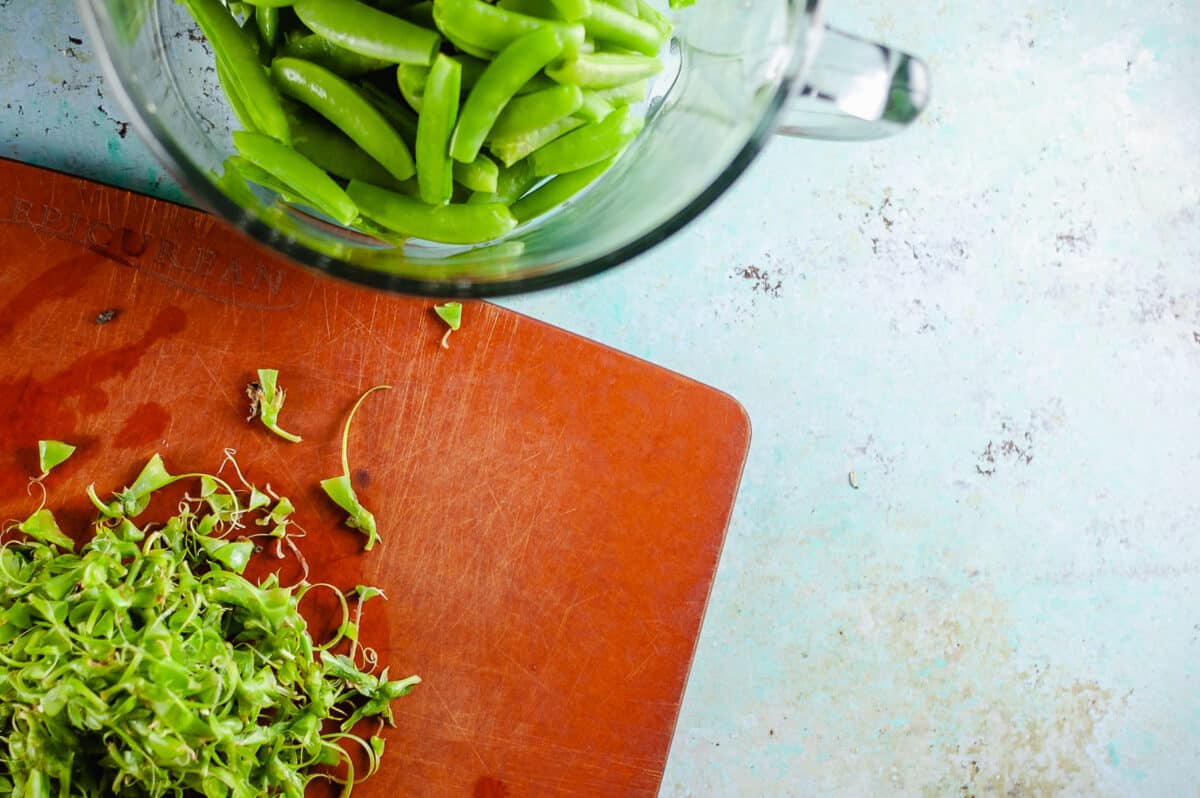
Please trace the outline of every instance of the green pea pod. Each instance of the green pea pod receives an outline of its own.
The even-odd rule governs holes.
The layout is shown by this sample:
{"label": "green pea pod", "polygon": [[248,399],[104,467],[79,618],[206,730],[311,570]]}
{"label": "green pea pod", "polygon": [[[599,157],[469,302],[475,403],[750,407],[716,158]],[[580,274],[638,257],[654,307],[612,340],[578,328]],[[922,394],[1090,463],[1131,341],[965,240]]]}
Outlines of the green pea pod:
{"label": "green pea pod", "polygon": [[592,0],[550,0],[562,18],[568,21],[574,22],[582,20],[588,17],[592,12]]}
{"label": "green pea pod", "polygon": [[468,43],[472,48],[486,52],[499,53],[519,38],[540,29],[551,28],[559,32],[562,43],[562,51],[568,55],[576,54],[584,44],[586,33],[582,25],[555,22],[501,9],[479,0],[434,0],[434,17],[439,29],[452,41]]}
{"label": "green pea pod", "polygon": [[663,70],[662,63],[656,58],[638,54],[596,53],[578,55],[573,58],[547,68],[546,75],[560,83],[577,85],[585,89],[610,89],[654,76]]}
{"label": "green pea pod", "polygon": [[575,171],[612,158],[617,154],[641,131],[642,119],[634,115],[628,106],[612,113],[601,122],[589,125],[567,134],[535,151],[531,156],[535,175],[543,177]]}
{"label": "green pea pod", "polygon": [[557,176],[531,192],[513,205],[511,209],[512,214],[522,224],[540,216],[560,206],[586,187],[606,171],[616,159],[610,159],[583,169]]}
{"label": "green pea pod", "polygon": [[508,139],[494,140],[489,144],[489,149],[506,166],[511,166],[552,141],[584,125],[585,121],[577,116],[569,116],[558,120],[527,134]]}
{"label": "green pea pod", "polygon": [[401,183],[393,178],[381,164],[366,153],[347,136],[327,123],[292,106],[287,112],[293,136],[293,147],[319,167],[336,176],[347,180],[358,179],[377,185],[400,190]]}
{"label": "green pea pod", "polygon": [[234,116],[245,129],[255,130],[255,121],[250,112],[245,106],[240,92],[235,86],[233,79],[228,73],[228,68],[221,59],[214,59],[215,67],[218,80],[223,90],[224,95],[229,104]]}
{"label": "green pea pod", "polygon": [[398,15],[424,28],[434,29],[436,26],[433,15],[433,4],[431,0],[424,0],[421,2],[415,3],[399,10]]}
{"label": "green pea pod", "polygon": [[499,169],[495,162],[481,152],[472,163],[466,164],[457,161],[453,162],[453,178],[457,183],[474,192],[496,192],[499,174]]}
{"label": "green pea pod", "polygon": [[639,19],[637,15],[636,2],[632,3],[634,9],[629,13],[599,0],[593,5],[591,14],[583,23],[588,35],[598,42],[604,42],[650,56],[656,55],[663,45],[665,38],[660,30],[650,23]]}
{"label": "green pea pod", "polygon": [[365,216],[390,229],[408,236],[445,243],[458,244],[480,243],[503,237],[515,227],[517,221],[504,205],[462,205],[430,206],[405,196],[353,180],[346,189]]}
{"label": "green pea pod", "polygon": [[299,0],[293,7],[300,20],[313,31],[340,47],[362,55],[392,62],[425,65],[431,64],[441,45],[441,38],[436,32],[354,0]]}
{"label": "green pea pod", "polygon": [[254,9],[254,19],[258,33],[261,50],[269,55],[273,53],[278,40],[279,28],[279,8],[270,6],[259,6]]}
{"label": "green pea pod", "polygon": [[[500,0],[494,5],[504,10],[548,20],[566,21],[566,18],[561,15],[558,9],[551,0]],[[581,21],[581,17],[570,21]]]}
{"label": "green pea pod", "polygon": [[614,110],[613,105],[596,91],[582,92],[582,102],[579,111],[580,116],[590,122],[598,122],[606,118]]}
{"label": "green pea pod", "polygon": [[668,39],[673,29],[671,21],[647,0],[635,0],[637,17],[653,26],[659,31],[661,37],[664,42]]}
{"label": "green pea pod", "polygon": [[638,16],[638,10],[636,0],[599,0],[602,2],[606,2],[610,5],[628,14]]}
{"label": "green pea pod", "polygon": [[579,110],[584,103],[584,95],[577,86],[557,85],[551,88],[512,98],[506,105],[489,132],[489,139],[500,140],[515,138],[529,134]]}
{"label": "green pea pod", "polygon": [[370,83],[363,83],[359,88],[362,94],[385,118],[398,132],[410,148],[415,145],[418,123],[418,117],[412,110],[378,87]]}
{"label": "green pea pod", "polygon": [[341,224],[351,224],[358,215],[355,205],[338,185],[330,178],[326,172],[292,148],[285,146],[261,134],[245,131],[235,131],[232,136],[241,156],[283,182]]}
{"label": "green pea pod", "polygon": [[[239,156],[232,156],[226,160],[227,169],[231,170],[245,180],[258,185],[277,194],[281,200],[291,205],[313,207],[314,203],[304,197],[292,187],[281,181],[273,175],[249,161]],[[212,503],[222,502],[229,497],[213,497]]]}
{"label": "green pea pod", "polygon": [[644,79],[616,87],[605,89],[588,90],[584,92],[585,98],[589,93],[596,96],[616,107],[638,103],[646,99],[649,88],[648,81]]}
{"label": "green pea pod", "polygon": [[539,178],[534,175],[532,167],[528,160],[522,160],[509,167],[500,168],[495,190],[491,192],[475,192],[468,200],[468,204],[486,204],[497,203],[508,206],[513,204],[538,182]]}
{"label": "green pea pod", "polygon": [[347,50],[316,34],[311,34],[291,38],[279,48],[279,56],[303,59],[318,64],[345,78],[355,77],[392,67],[392,62],[366,56]]}
{"label": "green pea pod", "polygon": [[447,56],[439,55],[430,69],[423,89],[423,106],[419,117],[415,152],[417,173],[421,199],[431,205],[443,205],[449,203],[453,190],[453,175],[449,149],[449,143],[457,118],[460,99],[462,70],[461,65]]}
{"label": "green pea pod", "polygon": [[415,169],[410,151],[403,139],[380,112],[347,82],[323,67],[294,58],[276,58],[272,65],[272,76],[284,94],[310,107],[346,134],[369,155],[379,162],[396,180],[405,180],[414,175]]}
{"label": "green pea pod", "polygon": [[240,95],[241,104],[253,120],[255,129],[283,143],[290,142],[290,134],[279,94],[263,70],[255,48],[230,14],[217,0],[183,0],[212,47],[217,59],[224,61],[225,71],[234,92]]}
{"label": "green pea pod", "polygon": [[[406,65],[399,65],[396,70],[397,84],[401,95],[409,106],[420,115],[424,108],[424,93],[430,70],[426,67]],[[459,80],[461,86],[461,67]]]}
{"label": "green pea pod", "polygon": [[551,28],[540,28],[523,36],[504,49],[487,68],[465,102],[451,141],[450,151],[453,158],[461,162],[472,162],[478,154],[493,125],[505,106],[521,87],[562,52],[563,44],[557,31]]}

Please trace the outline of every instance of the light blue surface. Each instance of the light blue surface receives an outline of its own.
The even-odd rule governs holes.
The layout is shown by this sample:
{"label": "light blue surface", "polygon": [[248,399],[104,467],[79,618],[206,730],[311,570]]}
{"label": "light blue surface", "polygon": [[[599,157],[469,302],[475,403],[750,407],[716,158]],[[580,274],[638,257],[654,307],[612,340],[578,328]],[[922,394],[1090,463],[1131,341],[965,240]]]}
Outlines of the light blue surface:
{"label": "light blue surface", "polygon": [[[830,9],[831,22],[921,53],[933,67],[936,105],[915,130],[894,141],[860,147],[777,140],[728,196],[683,235],[625,268],[576,287],[506,302],[513,307],[725,389],[744,402],[754,423],[754,442],[663,787],[664,796],[1196,795],[1200,764],[1200,55],[1200,4],[1193,2],[896,3],[848,0]],[[66,0],[47,0],[35,12],[10,4],[0,16],[1,153],[176,199],[177,193],[133,136],[119,138],[121,112],[103,97],[89,48],[67,41],[83,34]]]}

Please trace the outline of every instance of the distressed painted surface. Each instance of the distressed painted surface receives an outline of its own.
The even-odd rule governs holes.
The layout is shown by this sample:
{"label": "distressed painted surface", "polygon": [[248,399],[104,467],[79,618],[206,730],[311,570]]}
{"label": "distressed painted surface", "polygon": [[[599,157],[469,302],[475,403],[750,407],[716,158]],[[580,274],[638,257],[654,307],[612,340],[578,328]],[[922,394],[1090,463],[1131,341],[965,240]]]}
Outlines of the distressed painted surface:
{"label": "distressed painted surface", "polygon": [[[908,795],[1197,795],[1200,754],[1200,64],[1200,6],[1191,1],[908,5],[850,0],[830,7],[830,20],[926,54],[935,72],[936,108],[899,141],[857,147],[777,140],[736,189],[687,233],[624,269],[573,288],[511,301],[509,305],[727,389],[746,404],[755,425],[754,445],[663,787],[663,796]],[[177,197],[134,136],[120,137],[120,112],[98,97],[95,68],[69,2],[52,0],[17,17],[12,0],[0,17],[0,144],[3,154]]]}

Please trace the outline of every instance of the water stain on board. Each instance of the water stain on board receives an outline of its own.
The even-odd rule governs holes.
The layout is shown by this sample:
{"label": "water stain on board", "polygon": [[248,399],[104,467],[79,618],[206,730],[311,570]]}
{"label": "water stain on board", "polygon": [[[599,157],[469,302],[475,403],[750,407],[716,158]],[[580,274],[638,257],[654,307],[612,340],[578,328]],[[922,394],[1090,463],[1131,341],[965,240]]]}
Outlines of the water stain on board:
{"label": "water stain on board", "polygon": [[[82,354],[59,370],[44,377],[36,377],[31,373],[0,378],[0,491],[10,493],[22,489],[28,475],[15,452],[23,445],[38,438],[69,437],[75,433],[81,415],[94,415],[109,407],[109,396],[101,385],[115,378],[128,376],[154,345],[183,331],[187,323],[187,316],[180,308],[169,306],[159,309],[143,334],[135,340],[108,350]],[[30,303],[22,315],[27,316],[49,297],[46,293],[26,295]]]}
{"label": "water stain on board", "polygon": [[122,448],[140,449],[162,439],[171,419],[170,413],[160,404],[153,402],[146,402],[137,406],[125,420],[113,441],[113,445]]}
{"label": "water stain on board", "polygon": [[0,340],[7,338],[15,329],[18,324],[30,316],[49,301],[69,298],[79,293],[85,287],[85,281],[79,276],[89,268],[105,260],[104,256],[89,252],[63,261],[22,285],[0,309]]}
{"label": "water stain on board", "polygon": [[502,781],[490,776],[482,776],[475,782],[472,793],[472,798],[509,798],[510,792],[506,784]]}

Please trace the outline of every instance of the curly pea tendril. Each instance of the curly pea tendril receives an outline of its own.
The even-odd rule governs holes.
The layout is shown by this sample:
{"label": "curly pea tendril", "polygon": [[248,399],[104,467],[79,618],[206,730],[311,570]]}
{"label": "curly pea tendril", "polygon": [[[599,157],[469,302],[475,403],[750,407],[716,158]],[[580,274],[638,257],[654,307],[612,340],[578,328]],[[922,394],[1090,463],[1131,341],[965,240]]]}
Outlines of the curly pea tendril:
{"label": "curly pea tendril", "polygon": [[[291,502],[247,483],[232,463],[243,488],[236,489],[216,474],[170,474],[156,453],[132,483],[105,502],[91,485],[86,492],[98,511],[91,538],[78,552],[46,506],[6,530],[24,533],[0,543],[0,794],[38,798],[109,795],[232,798],[303,795],[308,783],[321,778],[340,784],[342,797],[378,769],[385,742],[376,733],[363,737],[352,730],[364,718],[392,724],[391,701],[411,691],[419,676],[391,680],[386,668],[374,675],[375,653],[359,645],[362,603],[383,593],[360,585],[347,597],[331,585],[302,582],[285,588],[273,573],[257,585],[242,576],[258,538],[287,538],[293,510]],[[316,645],[297,606],[317,586],[334,591],[343,618],[332,640]],[[137,523],[155,491],[183,480],[199,483],[199,496],[184,495],[176,514],[162,524]],[[67,450],[51,445],[43,470]],[[334,645],[350,640],[349,654],[332,653]],[[355,762],[366,759],[366,773],[355,774]]]}

